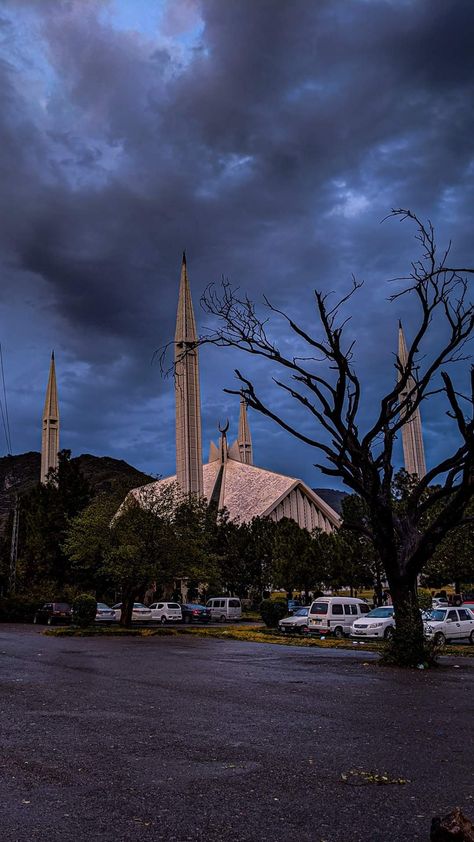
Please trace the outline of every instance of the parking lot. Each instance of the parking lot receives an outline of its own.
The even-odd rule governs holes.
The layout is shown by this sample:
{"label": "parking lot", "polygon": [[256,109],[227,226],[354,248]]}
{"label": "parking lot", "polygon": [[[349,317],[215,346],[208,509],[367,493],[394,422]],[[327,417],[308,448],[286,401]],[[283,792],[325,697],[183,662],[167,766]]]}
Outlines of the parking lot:
{"label": "parking lot", "polygon": [[[181,842],[188,840],[303,840],[309,842],[383,842],[428,842],[430,817],[459,804],[468,815],[474,816],[472,751],[474,670],[471,659],[444,659],[440,670],[406,672],[381,668],[372,652],[304,649],[190,637],[116,638],[45,638],[34,626],[0,626],[0,702],[2,711],[1,806],[2,842],[34,840],[171,840]],[[385,773],[395,783],[375,784],[376,775]]]}

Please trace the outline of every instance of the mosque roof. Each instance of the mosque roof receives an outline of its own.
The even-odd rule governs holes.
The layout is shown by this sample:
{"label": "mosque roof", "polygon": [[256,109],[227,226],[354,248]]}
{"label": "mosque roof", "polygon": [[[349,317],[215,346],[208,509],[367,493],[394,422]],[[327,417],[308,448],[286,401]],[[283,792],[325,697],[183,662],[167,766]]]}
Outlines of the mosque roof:
{"label": "mosque roof", "polygon": [[[227,509],[230,519],[239,522],[248,522],[254,517],[267,517],[285,496],[298,486],[327,518],[333,526],[338,526],[340,522],[338,514],[309,487],[299,479],[274,472],[229,458],[225,464],[225,471],[218,507]],[[210,501],[221,466],[220,461],[216,460],[203,465],[203,486],[204,496]],[[148,495],[171,483],[176,482],[176,474],[133,490],[131,494],[137,497]]]}

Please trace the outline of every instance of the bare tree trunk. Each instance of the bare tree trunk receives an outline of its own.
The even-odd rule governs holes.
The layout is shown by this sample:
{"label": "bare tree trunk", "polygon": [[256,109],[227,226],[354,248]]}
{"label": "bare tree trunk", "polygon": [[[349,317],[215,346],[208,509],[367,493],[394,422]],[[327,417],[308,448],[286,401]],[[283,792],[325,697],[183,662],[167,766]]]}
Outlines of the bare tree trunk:
{"label": "bare tree trunk", "polygon": [[426,661],[427,657],[427,649],[424,637],[423,624],[418,601],[416,577],[398,577],[388,574],[389,586],[395,613],[396,623],[393,640],[389,647],[388,660],[394,660],[401,666],[415,666]]}
{"label": "bare tree trunk", "polygon": [[122,593],[122,605],[120,623],[121,626],[128,628],[131,626],[132,620],[133,604],[134,606],[135,595],[133,590],[126,590],[124,589]]}

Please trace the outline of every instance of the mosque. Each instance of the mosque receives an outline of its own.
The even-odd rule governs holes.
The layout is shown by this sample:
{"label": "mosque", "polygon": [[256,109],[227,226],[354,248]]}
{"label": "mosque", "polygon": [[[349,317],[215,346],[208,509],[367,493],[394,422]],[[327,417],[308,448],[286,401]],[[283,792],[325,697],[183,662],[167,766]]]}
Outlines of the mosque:
{"label": "mosque", "polygon": [[179,292],[174,346],[175,350],[176,452],[176,474],[141,487],[130,492],[140,502],[158,494],[165,484],[177,483],[183,493],[204,497],[219,510],[226,509],[231,520],[244,523],[255,517],[267,517],[277,522],[284,517],[293,519],[302,527],[311,531],[316,528],[329,532],[338,527],[340,522],[338,514],[300,479],[255,466],[252,442],[245,401],[241,400],[237,439],[230,445],[227,436],[229,424],[219,429],[220,439],[217,446],[211,441],[208,462],[203,464],[202,449],[199,367],[198,350],[195,345],[198,339],[187,270],[186,259],[183,254]]}
{"label": "mosque", "polygon": [[[256,517],[266,517],[278,522],[281,518],[290,518],[309,531],[317,528],[330,533],[340,525],[339,515],[307,485],[298,478],[277,473],[255,465],[251,434],[245,401],[241,399],[237,438],[230,446],[227,437],[229,424],[219,429],[220,438],[217,446],[211,441],[208,462],[203,464],[202,449],[199,363],[196,326],[185,256],[183,255],[179,290],[175,337],[176,467],[176,474],[134,489],[129,493],[144,505],[167,485],[177,483],[183,493],[203,497],[218,510],[226,509],[231,520],[244,524]],[[59,413],[54,358],[52,354],[42,425],[42,445],[41,482],[45,482],[49,469],[57,467],[59,446]],[[402,428],[404,459],[407,472],[423,477],[426,472],[420,414],[418,410]],[[402,365],[406,362],[407,352],[402,326],[400,322],[398,356]],[[412,388],[412,381],[408,381],[407,389]]]}

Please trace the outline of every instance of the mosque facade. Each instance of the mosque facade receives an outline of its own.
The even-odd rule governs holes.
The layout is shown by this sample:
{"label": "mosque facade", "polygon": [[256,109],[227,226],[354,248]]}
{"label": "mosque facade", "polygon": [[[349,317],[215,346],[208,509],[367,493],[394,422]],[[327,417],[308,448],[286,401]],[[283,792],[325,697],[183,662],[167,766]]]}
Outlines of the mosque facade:
{"label": "mosque facade", "polygon": [[253,448],[246,404],[241,399],[237,438],[230,445],[227,437],[228,423],[221,430],[218,444],[211,442],[208,462],[203,464],[202,449],[199,366],[196,326],[185,256],[183,255],[179,290],[175,338],[176,464],[176,474],[133,490],[130,494],[143,503],[157,495],[166,485],[176,483],[184,495],[194,494],[204,498],[218,510],[226,509],[231,520],[242,523],[250,521],[255,517],[266,517],[276,521],[289,517],[311,532],[315,527],[330,533],[340,525],[339,515],[308,486],[297,477],[287,476],[255,465]]}

